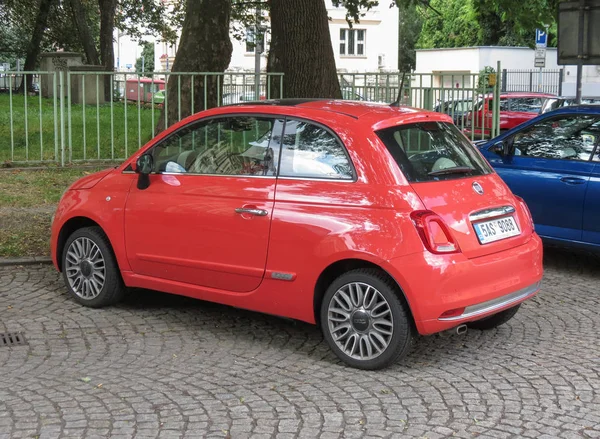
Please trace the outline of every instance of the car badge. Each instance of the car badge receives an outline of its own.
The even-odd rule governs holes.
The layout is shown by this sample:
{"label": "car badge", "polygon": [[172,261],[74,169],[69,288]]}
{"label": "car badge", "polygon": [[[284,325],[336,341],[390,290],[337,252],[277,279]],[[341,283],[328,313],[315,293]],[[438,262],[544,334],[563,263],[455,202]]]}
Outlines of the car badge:
{"label": "car badge", "polygon": [[474,182],[472,185],[473,189],[477,194],[482,195],[484,194],[484,190],[481,185],[477,182]]}

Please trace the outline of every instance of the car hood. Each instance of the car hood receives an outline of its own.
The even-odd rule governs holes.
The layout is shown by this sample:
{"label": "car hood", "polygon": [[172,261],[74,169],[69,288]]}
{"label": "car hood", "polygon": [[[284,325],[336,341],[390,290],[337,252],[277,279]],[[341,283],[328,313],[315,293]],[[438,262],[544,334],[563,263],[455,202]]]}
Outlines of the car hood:
{"label": "car hood", "polygon": [[70,186],[69,190],[75,190],[88,189],[92,188],[97,184],[105,177],[115,169],[110,167],[109,169],[103,170],[83,177],[78,180]]}

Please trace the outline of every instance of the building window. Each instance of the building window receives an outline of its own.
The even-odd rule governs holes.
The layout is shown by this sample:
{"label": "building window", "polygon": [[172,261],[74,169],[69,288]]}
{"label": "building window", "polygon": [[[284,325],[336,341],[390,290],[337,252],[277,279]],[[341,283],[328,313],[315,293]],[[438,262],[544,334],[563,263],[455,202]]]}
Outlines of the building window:
{"label": "building window", "polygon": [[365,54],[366,30],[360,29],[340,29],[340,55],[353,56],[364,56]]}
{"label": "building window", "polygon": [[259,45],[260,53],[264,53],[265,43],[265,35],[264,31],[260,36],[260,38],[257,42],[255,27],[246,27],[246,53],[254,53],[257,44]]}

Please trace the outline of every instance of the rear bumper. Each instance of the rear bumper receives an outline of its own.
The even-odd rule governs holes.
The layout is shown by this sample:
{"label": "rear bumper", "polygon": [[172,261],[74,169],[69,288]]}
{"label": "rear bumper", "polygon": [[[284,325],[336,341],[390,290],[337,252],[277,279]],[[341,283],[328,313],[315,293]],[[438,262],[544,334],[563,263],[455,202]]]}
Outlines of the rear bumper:
{"label": "rear bumper", "polygon": [[[483,318],[514,306],[532,297],[538,292],[543,272],[542,260],[543,252],[540,238],[535,233],[526,244],[501,252],[469,260],[463,254],[447,255],[434,255],[427,253],[414,254],[391,261],[395,276],[406,295],[419,333],[423,335],[431,334],[452,328],[458,325]],[[457,316],[441,317],[444,312],[463,308]]]}

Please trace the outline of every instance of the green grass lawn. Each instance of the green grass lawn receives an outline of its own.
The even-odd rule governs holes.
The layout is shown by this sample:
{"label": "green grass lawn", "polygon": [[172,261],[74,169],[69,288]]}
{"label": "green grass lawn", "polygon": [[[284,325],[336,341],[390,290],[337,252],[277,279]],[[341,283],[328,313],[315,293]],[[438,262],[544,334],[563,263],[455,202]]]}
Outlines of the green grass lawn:
{"label": "green grass lawn", "polygon": [[76,168],[56,168],[40,171],[28,170],[0,171],[0,257],[39,256],[47,256],[49,252],[49,246],[51,219],[57,204],[62,194],[72,182],[83,176],[96,171],[102,168],[77,169]]}
{"label": "green grass lawn", "polygon": [[[137,103],[131,103],[126,106],[122,101],[98,105],[71,105],[70,114],[66,103],[64,108],[65,126],[65,160],[124,159],[152,138],[155,126],[161,115],[161,108],[140,105],[139,110]],[[53,99],[47,99],[34,96],[12,95],[12,101],[7,93],[2,93],[0,97],[0,164],[7,162],[38,161],[53,161],[60,158],[61,145],[60,106],[55,107]],[[69,152],[69,135],[72,148]]]}

